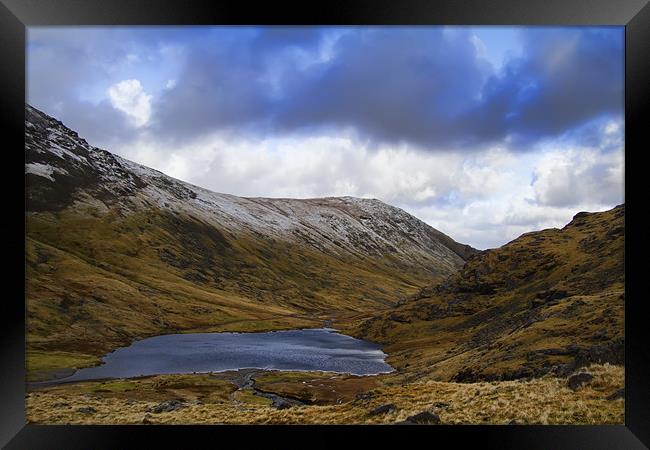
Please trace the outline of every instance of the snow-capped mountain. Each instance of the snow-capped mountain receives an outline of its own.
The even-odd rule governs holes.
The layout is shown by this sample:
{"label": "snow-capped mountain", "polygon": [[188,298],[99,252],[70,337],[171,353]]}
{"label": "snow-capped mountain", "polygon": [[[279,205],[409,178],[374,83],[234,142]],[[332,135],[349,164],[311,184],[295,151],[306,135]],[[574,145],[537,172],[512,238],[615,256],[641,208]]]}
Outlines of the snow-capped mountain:
{"label": "snow-capped mountain", "polygon": [[55,210],[86,202],[96,205],[101,209],[116,206],[125,212],[157,208],[193,216],[211,225],[234,233],[245,232],[302,244],[331,255],[363,258],[392,256],[436,273],[454,271],[473,252],[469,246],[463,246],[402,210],[375,199],[344,197],[304,199],[247,198],[213,192],[176,179],[92,146],[58,121],[27,105],[26,172],[28,176],[29,195],[28,210]]}
{"label": "snow-capped mountain", "polygon": [[[400,209],[377,200],[348,197],[305,199],[247,198],[211,192],[94,147],[57,120],[27,105],[25,158],[28,255],[28,285],[36,318],[40,309],[62,304],[68,318],[72,307],[77,322],[104,320],[104,313],[87,299],[112,304],[111,314],[121,313],[159,332],[166,327],[185,327],[175,316],[212,323],[229,318],[255,317],[276,307],[281,314],[366,311],[389,305],[460,268],[476,250],[461,244]],[[187,305],[203,295],[205,299],[193,309]],[[160,306],[161,297],[171,301],[171,306]],[[121,322],[112,333],[124,332]],[[187,300],[189,290],[201,290]],[[76,267],[74,271],[65,272],[63,268]]]}

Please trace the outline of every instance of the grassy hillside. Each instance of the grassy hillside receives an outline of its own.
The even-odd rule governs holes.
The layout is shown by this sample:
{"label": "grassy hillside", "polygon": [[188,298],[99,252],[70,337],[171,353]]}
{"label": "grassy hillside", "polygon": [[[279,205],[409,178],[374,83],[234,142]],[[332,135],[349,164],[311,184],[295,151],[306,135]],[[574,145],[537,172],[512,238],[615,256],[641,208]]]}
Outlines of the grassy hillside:
{"label": "grassy hillside", "polygon": [[101,355],[146,336],[189,331],[248,331],[321,326],[324,322],[371,315],[417,292],[421,287],[458,269],[475,250],[454,240],[403,211],[374,199],[338,198],[310,199],[280,199],[246,198],[210,192],[93,147],[53,117],[26,106],[26,282],[28,375],[31,380],[66,373],[71,369],[96,364]]}
{"label": "grassy hillside", "polygon": [[432,276],[425,272],[403,272],[390,268],[389,262],[367,265],[361,260],[339,260],[315,250],[248,235],[229,236],[195,218],[158,211],[121,216],[118,211],[96,214],[78,209],[52,213],[29,213],[27,224],[26,260],[27,270],[28,345],[32,370],[40,370],[39,356],[44,352],[66,352],[66,362],[75,354],[83,361],[145,336],[178,331],[203,330],[229,330],[246,331],[322,325],[325,319],[365,313],[390,306],[398,299],[414,292]]}
{"label": "grassy hillside", "polygon": [[[624,422],[623,313],[623,205],[608,212],[588,214],[580,213],[565,228],[529,233],[499,249],[486,251],[470,259],[463,269],[440,283],[424,288],[395,307],[365,319],[368,313],[340,317],[336,326],[358,335],[387,343],[388,362],[399,370],[391,374],[366,377],[318,372],[240,371],[207,374],[165,375],[118,380],[90,381],[46,387],[32,387],[27,395],[27,418],[30,423],[65,424],[188,424],[192,423],[319,424],[396,424],[421,420],[443,424],[619,424]],[[47,352],[36,358],[43,366],[56,367],[56,358],[68,365],[93,364],[92,357],[84,359],[67,352]],[[270,314],[278,323],[255,318],[230,322],[235,328],[286,324],[275,312]],[[290,407],[280,407],[273,398],[300,402]],[[310,320],[294,314],[285,320]],[[243,299],[239,311],[249,306]],[[169,311],[177,302],[170,299]],[[154,272],[141,279],[155,278]],[[171,404],[173,409],[158,412]],[[571,384],[579,378],[584,384]],[[251,318],[259,313],[251,309]]]}
{"label": "grassy hillside", "polygon": [[540,375],[549,372],[565,375],[577,367],[594,362],[623,364],[624,312],[624,205],[599,213],[580,213],[564,228],[527,233],[500,248],[483,252],[471,258],[461,270],[443,282],[426,288],[394,309],[350,327],[348,331],[365,338],[386,344],[385,351],[390,355],[387,361],[402,372],[407,380],[425,378],[462,381],[510,379]]}
{"label": "grassy hillside", "polygon": [[[395,423],[434,418],[441,423],[619,423],[623,422],[624,205],[599,213],[578,213],[566,227],[527,233],[498,249],[481,252],[457,242],[401,210],[374,199],[339,198],[305,199],[244,198],[210,192],[95,148],[54,119],[28,106],[26,113],[26,243],[27,373],[29,382],[67,376],[77,368],[96,365],[102,355],[144,337],[168,333],[204,331],[254,331],[327,326],[383,345],[395,373],[364,377],[318,372],[282,372],[247,369],[226,373],[169,375],[55,385],[29,383],[27,399],[28,421],[39,423]],[[571,386],[576,372],[587,379],[584,386]]]}

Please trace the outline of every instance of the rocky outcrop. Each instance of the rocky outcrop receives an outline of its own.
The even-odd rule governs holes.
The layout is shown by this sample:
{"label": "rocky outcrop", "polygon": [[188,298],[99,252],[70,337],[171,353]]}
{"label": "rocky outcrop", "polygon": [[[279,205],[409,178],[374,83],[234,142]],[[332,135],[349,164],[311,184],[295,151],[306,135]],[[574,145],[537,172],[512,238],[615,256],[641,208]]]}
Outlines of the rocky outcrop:
{"label": "rocky outcrop", "polygon": [[176,399],[164,401],[155,406],[148,409],[147,411],[151,413],[157,414],[167,412],[171,412],[188,406],[186,403]]}
{"label": "rocky outcrop", "polygon": [[436,414],[432,413],[428,411],[426,411],[407,417],[405,423],[420,424],[433,425],[442,423],[440,417]]}
{"label": "rocky outcrop", "polygon": [[396,411],[397,407],[393,404],[386,404],[377,407],[371,410],[368,414],[370,416],[374,416],[386,414]]}

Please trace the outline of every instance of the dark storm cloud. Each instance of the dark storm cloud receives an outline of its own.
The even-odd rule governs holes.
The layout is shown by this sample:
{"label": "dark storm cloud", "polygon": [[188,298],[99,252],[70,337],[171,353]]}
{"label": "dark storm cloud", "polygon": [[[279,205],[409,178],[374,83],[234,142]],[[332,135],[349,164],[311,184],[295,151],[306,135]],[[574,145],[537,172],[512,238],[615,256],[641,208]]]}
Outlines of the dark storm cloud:
{"label": "dark storm cloud", "polygon": [[155,101],[152,127],[160,135],[177,141],[218,130],[233,128],[250,133],[261,132],[263,127],[267,132],[275,111],[282,106],[273,96],[270,77],[277,76],[284,79],[277,82],[286,86],[295,69],[291,64],[295,56],[294,51],[315,52],[325,30],[318,28],[296,27],[285,28],[266,27],[256,30],[246,29],[237,40],[231,38],[238,33],[237,28],[212,35],[189,49],[185,65],[174,88],[164,93]]}
{"label": "dark storm cloud", "polygon": [[490,78],[483,89],[483,101],[461,118],[461,122],[467,122],[478,140],[495,140],[510,135],[516,142],[525,143],[548,137],[557,137],[592,120],[598,120],[605,116],[622,117],[623,109],[624,64],[622,31],[611,29],[589,30],[574,28],[560,30],[530,29],[521,34],[524,41],[524,56],[509,62],[501,73]]}
{"label": "dark storm cloud", "polygon": [[[271,133],[307,133],[324,129],[351,128],[372,141],[444,143],[451,136],[462,136],[466,131],[453,124],[454,117],[472,105],[473,99],[489,72],[489,66],[485,61],[477,59],[476,50],[464,32],[446,38],[441,28],[417,29],[368,29],[361,31],[339,30],[342,34],[334,46],[331,59],[320,61],[317,54],[328,30],[292,28],[287,30],[266,28],[251,41],[224,48],[216,45],[193,53],[175,89],[165,94],[155,106],[154,124],[162,134],[168,130],[185,135],[199,134],[225,128],[244,127],[248,132]],[[275,93],[268,81],[274,76],[278,79]],[[311,64],[301,64],[301,58],[311,58],[316,61]]]}
{"label": "dark storm cloud", "polygon": [[[508,138],[512,149],[524,149],[543,139],[578,135],[573,131],[589,123],[623,116],[623,29],[610,28],[521,28],[521,56],[506,62],[497,73],[473,43],[470,29],[444,30],[440,27],[415,27],[317,28],[305,27],[145,28],[126,29],[30,30],[28,87],[30,102],[77,128],[87,128],[87,137],[104,142],[108,135],[130,138],[136,132],[106,100],[89,103],[80,97],[80,88],[104,83],[102,90],[119,81],[112,72],[132,52],[140,56],[140,64],[151,64],[147,58],[157,54],[162,64],[175,64],[175,87],[154,93],[151,120],[146,127],[161,139],[184,141],[217,131],[228,131],[265,137],[290,134],[339,133],[341,129],[353,130],[361,139],[376,143],[408,143],[430,150],[477,149]],[[183,47],[183,57],[166,63],[158,53],[162,44]],[[146,92],[149,85],[145,80],[140,77]]]}
{"label": "dark storm cloud", "polygon": [[[164,95],[155,106],[155,122],[161,133],[179,133],[185,136],[238,127],[253,133],[308,133],[325,130],[354,129],[363,139],[389,143],[406,142],[426,148],[456,148],[462,145],[476,147],[510,138],[523,148],[529,143],[544,138],[555,138],[575,127],[604,116],[622,116],[623,74],[623,44],[621,31],[612,29],[527,29],[521,32],[523,55],[506,63],[500,73],[494,73],[490,64],[478,54],[467,31],[446,33],[440,28],[374,28],[359,30],[344,30],[331,51],[331,58],[302,66],[293,48],[312,55],[318,52],[327,30],[298,28],[285,29],[265,28],[251,39],[243,40],[226,47],[215,44],[194,51],[175,89]],[[275,75],[277,79],[275,93],[267,81]]]}
{"label": "dark storm cloud", "polygon": [[267,98],[261,91],[261,86],[251,79],[258,75],[249,64],[232,64],[233,61],[218,57],[206,59],[204,54],[193,53],[181,78],[170,92],[162,94],[161,98],[154,104],[153,126],[157,132],[179,139],[186,139],[195,135],[234,126],[245,127],[264,117],[271,106]]}
{"label": "dark storm cloud", "polygon": [[64,124],[75,131],[94,145],[109,150],[124,142],[129,142],[138,137],[139,131],[130,125],[127,118],[107,101],[102,101],[96,104],[80,101],[69,101],[63,105],[61,109],[54,114],[56,118],[61,117]]}
{"label": "dark storm cloud", "polygon": [[309,128],[323,124],[353,128],[371,140],[393,142],[407,141],[430,144],[445,144],[449,139],[460,136],[464,131],[454,124],[454,118],[462,111],[470,107],[489,70],[487,63],[477,59],[476,50],[465,33],[446,37],[441,28],[431,29],[380,29],[345,35],[339,39],[334,50],[335,56],[330,63],[315,67],[292,82],[293,88],[278,108],[275,123],[280,129],[291,130],[304,127]]}

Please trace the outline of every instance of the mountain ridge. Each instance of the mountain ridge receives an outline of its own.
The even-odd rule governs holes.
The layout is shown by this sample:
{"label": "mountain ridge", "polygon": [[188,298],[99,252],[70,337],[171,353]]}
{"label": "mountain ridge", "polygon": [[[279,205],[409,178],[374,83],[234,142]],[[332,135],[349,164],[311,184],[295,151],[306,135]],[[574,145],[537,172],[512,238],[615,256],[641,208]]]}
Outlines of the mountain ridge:
{"label": "mountain ridge", "polygon": [[389,361],[394,367],[434,379],[459,381],[498,380],[540,376],[549,372],[562,376],[589,363],[623,364],[624,340],[624,204],[607,211],[590,213],[580,212],[564,227],[526,233],[499,248],[484,251],[471,257],[461,269],[440,282],[427,286],[392,309],[362,322],[349,331],[357,336],[386,344]]}
{"label": "mountain ridge", "polygon": [[81,362],[141,337],[185,330],[260,330],[320,325],[326,320],[368,313],[388,307],[434,280],[441,279],[460,268],[467,256],[476,252],[402,210],[375,199],[344,197],[297,199],[245,197],[216,193],[174,178],[92,146],[59,121],[26,104],[26,237],[28,332],[28,346],[39,358],[46,352],[72,352]]}
{"label": "mountain ridge", "polygon": [[[195,210],[206,206],[226,213],[224,219],[245,218],[249,224],[261,218],[241,206],[251,207],[258,206],[263,210],[252,211],[268,219],[264,233],[277,234],[279,229],[287,229],[276,225],[294,225],[282,220],[291,213],[311,213],[300,205],[315,205],[347,214],[374,233],[368,233],[372,241],[386,241],[386,236],[382,235],[382,223],[377,227],[362,222],[369,219],[367,214],[379,213],[394,216],[398,226],[406,224],[406,232],[418,231],[422,234],[417,237],[427,239],[426,233],[430,233],[452,247],[452,251],[463,259],[474,250],[468,246],[456,243],[452,239],[402,210],[375,199],[366,199],[347,196],[301,199],[250,197],[242,197],[215,192],[168,176],[161,172],[135,163],[101,149],[94,148],[58,121],[28,106],[27,111],[28,138],[27,151],[31,157],[27,164],[28,181],[32,181],[32,189],[28,190],[27,209],[35,211],[62,208],[74,201],[74,193],[65,190],[61,193],[60,184],[73,177],[89,184],[93,181],[110,186],[114,190],[108,193],[103,185],[91,191],[101,199],[110,199],[111,194],[134,196],[138,190],[149,189],[149,197],[144,202],[158,201],[160,207],[175,210]],[[38,136],[42,142],[48,142],[53,146],[46,150],[42,149],[29,131],[34,128],[33,122],[55,123],[48,137]],[[44,180],[54,182],[56,178],[57,189],[37,189]],[[319,225],[324,219],[333,219],[333,217],[311,217],[309,222],[301,225]],[[72,175],[68,174],[80,168],[96,176],[96,181],[80,173]],[[52,202],[48,193],[59,194],[58,201]],[[432,239],[428,239],[428,247],[441,247]],[[77,189],[87,187],[82,183]],[[72,145],[64,141],[72,139]],[[61,158],[68,160],[62,165]],[[228,227],[228,222],[219,224]]]}

